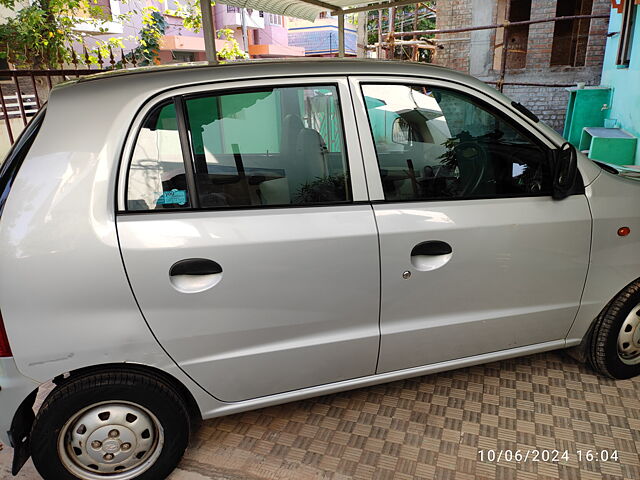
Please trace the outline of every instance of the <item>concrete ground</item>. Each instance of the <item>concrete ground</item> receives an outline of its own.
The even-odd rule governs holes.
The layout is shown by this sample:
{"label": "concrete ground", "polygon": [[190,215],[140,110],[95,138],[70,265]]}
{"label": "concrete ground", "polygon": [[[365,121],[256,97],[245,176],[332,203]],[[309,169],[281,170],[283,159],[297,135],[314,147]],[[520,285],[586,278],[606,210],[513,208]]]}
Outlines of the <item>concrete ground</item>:
{"label": "concrete ground", "polygon": [[[525,480],[541,478],[588,480],[640,479],[640,379],[616,381],[600,377],[560,352],[551,352],[366,388],[207,421],[195,436],[182,462],[169,480],[346,479],[512,479]],[[10,449],[5,447],[0,453],[0,478],[9,480]],[[27,480],[40,479],[30,462],[17,478]]]}

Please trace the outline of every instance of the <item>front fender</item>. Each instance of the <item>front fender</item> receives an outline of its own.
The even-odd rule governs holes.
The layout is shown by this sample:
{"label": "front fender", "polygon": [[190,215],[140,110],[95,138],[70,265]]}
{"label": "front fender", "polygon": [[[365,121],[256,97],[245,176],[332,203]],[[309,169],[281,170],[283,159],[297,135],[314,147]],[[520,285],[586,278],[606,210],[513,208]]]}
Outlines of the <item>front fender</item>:
{"label": "front fender", "polygon": [[[640,204],[640,182],[604,171],[585,190],[592,215],[592,242],[589,269],[579,311],[567,337],[567,346],[579,345],[595,319],[604,308],[620,291],[640,277],[640,214],[638,208]],[[627,236],[618,236],[618,229],[624,226],[629,227],[632,233]]]}

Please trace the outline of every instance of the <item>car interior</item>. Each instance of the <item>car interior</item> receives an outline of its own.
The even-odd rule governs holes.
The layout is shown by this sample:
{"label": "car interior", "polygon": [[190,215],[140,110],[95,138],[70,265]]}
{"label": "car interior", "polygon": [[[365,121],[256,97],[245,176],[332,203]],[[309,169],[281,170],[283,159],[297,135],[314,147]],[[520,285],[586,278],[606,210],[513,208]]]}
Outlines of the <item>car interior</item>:
{"label": "car interior", "polygon": [[[320,204],[349,201],[351,197],[346,156],[343,147],[342,130],[335,87],[292,87],[187,99],[186,105],[197,188],[201,207],[209,208],[236,206]],[[173,105],[167,105],[149,116],[138,137],[129,176],[128,207],[133,210],[176,208],[188,206],[188,201],[180,203],[188,192]]]}
{"label": "car interior", "polygon": [[365,85],[363,88],[376,149],[383,186],[387,200],[404,200],[448,198],[469,198],[540,194],[551,190],[551,177],[547,152],[498,117],[456,93],[440,90],[400,85],[387,86]]}
{"label": "car interior", "polygon": [[[351,195],[343,136],[335,86],[290,87],[188,98],[185,103],[200,207],[207,208],[254,206],[319,204],[351,201]],[[427,199],[467,198],[547,194],[552,190],[549,152],[497,115],[462,94],[444,89],[399,85],[363,85],[365,98],[378,159],[382,184],[387,200],[404,201]],[[147,117],[138,137],[129,172],[128,205],[129,210],[147,210],[189,208],[190,203],[175,110],[173,103],[160,106]]]}

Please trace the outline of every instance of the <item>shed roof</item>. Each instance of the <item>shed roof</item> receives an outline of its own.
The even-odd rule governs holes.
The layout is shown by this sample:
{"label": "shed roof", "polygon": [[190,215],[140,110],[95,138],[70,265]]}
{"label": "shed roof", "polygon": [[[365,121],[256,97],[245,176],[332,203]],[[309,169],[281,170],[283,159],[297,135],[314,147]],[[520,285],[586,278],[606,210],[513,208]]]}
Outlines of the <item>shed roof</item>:
{"label": "shed roof", "polygon": [[[248,8],[307,20],[314,21],[320,13],[326,11],[337,12],[346,9],[346,7],[355,7],[374,3],[369,9],[385,8],[392,6],[397,3],[402,3],[407,4],[407,0],[391,1],[387,0],[381,1],[379,5],[372,1],[354,0],[245,0],[224,0],[225,4],[242,8]],[[408,0],[414,3],[416,0]]]}

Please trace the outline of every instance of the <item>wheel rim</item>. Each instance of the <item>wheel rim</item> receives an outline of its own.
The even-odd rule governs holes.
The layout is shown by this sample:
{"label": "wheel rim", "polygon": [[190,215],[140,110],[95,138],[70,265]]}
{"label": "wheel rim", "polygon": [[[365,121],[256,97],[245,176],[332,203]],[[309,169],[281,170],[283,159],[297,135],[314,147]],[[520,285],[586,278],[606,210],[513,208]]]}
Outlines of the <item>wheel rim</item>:
{"label": "wheel rim", "polygon": [[625,319],[620,329],[617,343],[618,355],[621,361],[626,364],[633,365],[640,363],[640,302],[632,309]]}
{"label": "wheel rim", "polygon": [[84,480],[127,480],[135,478],[152,466],[160,455],[164,441],[164,432],[158,420],[150,411],[139,405],[128,402],[105,402],[89,406],[72,416],[63,427],[58,438],[58,453],[62,462],[69,472]]}

